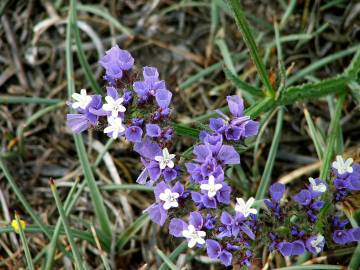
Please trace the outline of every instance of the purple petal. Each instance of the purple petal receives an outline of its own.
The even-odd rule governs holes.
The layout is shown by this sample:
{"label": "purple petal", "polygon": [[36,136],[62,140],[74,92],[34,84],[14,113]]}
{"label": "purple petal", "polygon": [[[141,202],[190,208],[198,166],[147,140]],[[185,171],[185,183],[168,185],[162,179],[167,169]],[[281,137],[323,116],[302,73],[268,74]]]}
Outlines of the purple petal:
{"label": "purple petal", "polygon": [[227,100],[229,108],[230,111],[233,116],[239,117],[243,115],[244,106],[243,101],[244,100],[240,97],[235,95],[231,96],[227,96]]}
{"label": "purple petal", "polygon": [[107,96],[111,96],[114,100],[117,100],[119,97],[117,89],[111,86],[107,87],[106,86],[107,92]]}
{"label": "purple petal", "polygon": [[244,223],[241,225],[240,226],[241,230],[251,239],[253,240],[255,239],[255,235],[249,227]]}
{"label": "purple petal", "polygon": [[148,173],[147,169],[145,168],[140,174],[137,179],[136,182],[139,184],[145,184],[149,176]]}
{"label": "purple petal", "polygon": [[282,241],[284,242],[280,242],[277,246],[278,249],[280,253],[284,256],[291,256],[293,247],[293,244],[292,244],[288,242]]}
{"label": "purple petal", "polygon": [[174,236],[177,237],[182,237],[182,232],[186,229],[188,225],[182,220],[178,218],[172,218],[169,225],[169,234]]}
{"label": "purple petal", "polygon": [[349,230],[348,232],[353,242],[354,241],[360,241],[360,228],[358,227],[359,228],[354,228]]}
{"label": "purple petal", "polygon": [[219,243],[216,241],[211,239],[207,239],[209,240],[206,240],[207,254],[211,259],[217,259],[219,256],[221,251],[221,247]]}
{"label": "purple petal", "polygon": [[159,107],[164,109],[169,107],[170,101],[171,103],[172,94],[171,92],[165,89],[160,89],[162,90],[158,90],[155,95],[156,101]]}
{"label": "purple petal", "polygon": [[342,245],[346,244],[352,240],[351,235],[347,232],[349,231],[343,230],[335,230],[332,236],[333,241],[337,244]]}
{"label": "purple petal", "polygon": [[155,124],[147,124],[146,127],[146,132],[147,136],[152,137],[160,137],[161,133],[161,129],[159,125]]}
{"label": "purple petal", "polygon": [[149,214],[151,220],[161,226],[163,226],[167,218],[167,212],[163,207],[161,204],[156,204],[151,207],[147,209],[147,211]]}
{"label": "purple petal", "polygon": [[228,212],[224,211],[223,212],[221,216],[221,219],[220,219],[222,223],[223,224],[228,226],[232,225],[234,221],[233,218]]}
{"label": "purple petal", "polygon": [[172,192],[176,192],[177,193],[181,196],[182,195],[184,191],[184,187],[183,186],[180,182],[176,182],[176,183],[172,189],[171,190]]}
{"label": "purple petal", "polygon": [[159,73],[157,69],[158,68],[146,66],[143,69],[143,74],[144,80],[152,83],[158,81],[159,75]]}
{"label": "purple petal", "polygon": [[139,143],[135,143],[134,148],[134,150],[142,156],[146,158],[154,160],[155,156],[162,156],[162,151],[159,145],[153,142],[152,143],[148,137],[143,140],[143,141]]}
{"label": "purple petal", "polygon": [[221,161],[223,163],[229,165],[236,164],[240,164],[240,156],[236,151],[233,146],[225,145],[223,145],[220,149],[218,155],[217,154],[217,159]]}
{"label": "purple petal", "polygon": [[285,191],[285,185],[278,183],[274,183],[276,184],[271,185],[269,189],[271,197],[274,201],[279,202],[283,196],[283,195]]}
{"label": "purple petal", "polygon": [[190,215],[189,219],[189,223],[195,227],[196,229],[200,230],[202,228],[203,224],[203,219],[200,213],[198,212],[191,212]]}
{"label": "purple petal", "polygon": [[140,97],[145,96],[147,95],[149,91],[149,87],[148,86],[145,82],[141,81],[137,81],[133,83],[133,88],[134,90]]}
{"label": "purple petal", "polygon": [[224,250],[220,253],[219,257],[220,261],[226,266],[230,266],[232,262],[232,254],[229,252],[225,250]]}
{"label": "purple petal", "polygon": [[164,180],[167,182],[169,182],[175,179],[178,175],[177,171],[174,169],[166,168],[162,171],[163,177],[164,175]]}
{"label": "purple petal", "polygon": [[195,145],[193,152],[196,156],[197,161],[201,162],[207,160],[205,159],[211,155],[211,154],[207,146],[203,145],[197,145],[196,147]]}
{"label": "purple petal", "polygon": [[163,194],[165,190],[169,188],[165,183],[166,182],[162,181],[158,183],[155,187],[154,191],[155,197],[158,200],[156,201],[160,201],[159,197],[162,192]]}
{"label": "purple petal", "polygon": [[246,122],[244,126],[245,130],[244,133],[244,137],[249,137],[257,135],[258,133],[260,123],[257,121],[250,120]]}
{"label": "purple petal", "polygon": [[151,180],[154,181],[155,181],[160,177],[161,173],[161,171],[158,163],[156,162],[150,162],[148,166],[147,167],[148,172]]}
{"label": "purple petal", "polygon": [[292,250],[292,254],[290,255],[295,256],[300,255],[304,253],[305,251],[305,246],[303,241],[299,240],[292,242],[293,247]]}
{"label": "purple petal", "polygon": [[90,123],[85,115],[81,114],[67,114],[67,124],[70,129],[75,133],[80,133],[84,131],[90,127],[91,126]]}
{"label": "purple petal", "polygon": [[140,127],[136,126],[131,126],[126,129],[125,134],[126,139],[131,142],[141,142],[143,131]]}

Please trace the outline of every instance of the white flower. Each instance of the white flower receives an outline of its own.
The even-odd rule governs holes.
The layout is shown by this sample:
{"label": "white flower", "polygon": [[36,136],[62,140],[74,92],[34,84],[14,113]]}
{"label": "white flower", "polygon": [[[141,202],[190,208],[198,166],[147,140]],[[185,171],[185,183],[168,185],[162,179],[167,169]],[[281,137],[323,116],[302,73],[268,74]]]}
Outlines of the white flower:
{"label": "white flower", "polygon": [[309,179],[309,180],[312,190],[318,192],[324,193],[327,189],[326,185],[323,183],[316,184],[315,178],[314,180],[311,176]]}
{"label": "white flower", "polygon": [[80,92],[80,94],[76,93],[74,93],[73,92],[72,97],[76,102],[73,102],[72,104],[72,108],[76,109],[80,107],[82,109],[86,109],[86,108],[91,101],[92,99],[93,98],[89,95],[87,95],[86,89],[81,89]]}
{"label": "white flower", "polygon": [[174,166],[174,161],[173,163],[172,159],[175,158],[175,154],[169,154],[167,147],[166,149],[165,147],[162,151],[163,156],[155,156],[155,160],[159,162],[159,165],[160,169],[165,169],[166,167],[171,168],[175,167]]}
{"label": "white flower", "polygon": [[202,184],[200,185],[200,189],[209,191],[208,192],[208,196],[209,198],[213,198],[216,194],[218,190],[219,191],[222,187],[222,184],[218,183],[219,184],[215,184],[215,179],[213,175],[210,175],[208,180],[208,184]]}
{"label": "white flower", "polygon": [[164,192],[159,195],[159,199],[163,201],[164,201],[163,207],[166,211],[167,210],[173,207],[178,207],[178,204],[177,199],[179,196],[179,194],[175,192],[171,192],[171,190],[169,189],[165,189]]}
{"label": "white flower", "polygon": [[237,203],[236,203],[235,207],[235,211],[242,213],[244,217],[248,217],[251,214],[257,214],[257,209],[251,207],[255,201],[256,200],[252,197],[251,196],[245,204],[245,201],[241,198],[236,198]]}
{"label": "white flower", "polygon": [[206,236],[206,232],[204,231],[197,231],[193,225],[188,225],[188,226],[187,230],[183,230],[182,233],[183,237],[187,238],[188,240],[188,246],[189,248],[193,248],[196,244],[201,244],[201,245],[205,244],[205,242],[204,237]]}
{"label": "white flower", "polygon": [[116,118],[112,117],[108,117],[108,120],[109,126],[104,129],[104,133],[108,133],[112,132],[112,138],[115,139],[119,136],[118,135],[124,131],[125,131],[125,128],[122,123],[122,119],[117,117]]}
{"label": "white flower", "polygon": [[117,117],[119,112],[125,112],[126,110],[126,109],[122,104],[124,100],[123,98],[119,98],[115,100],[110,96],[106,96],[105,99],[107,103],[105,104],[103,104],[102,108],[103,110],[111,112],[112,117]]}
{"label": "white flower", "polygon": [[310,242],[311,246],[315,249],[316,253],[320,253],[322,250],[325,244],[325,240],[323,236],[319,234],[320,235],[316,235],[318,236]]}
{"label": "white flower", "polygon": [[336,161],[333,162],[332,165],[333,168],[336,169],[339,174],[352,173],[353,171],[353,169],[351,165],[353,163],[353,159],[352,158],[348,158],[345,162],[341,155],[337,155],[336,157]]}

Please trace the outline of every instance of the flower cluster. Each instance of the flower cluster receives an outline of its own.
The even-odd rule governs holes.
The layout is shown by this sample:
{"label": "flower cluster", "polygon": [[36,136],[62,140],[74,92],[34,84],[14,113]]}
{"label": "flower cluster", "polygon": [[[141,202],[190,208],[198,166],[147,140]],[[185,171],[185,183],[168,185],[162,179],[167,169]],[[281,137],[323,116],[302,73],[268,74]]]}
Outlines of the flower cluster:
{"label": "flower cluster", "polygon": [[[284,256],[295,256],[303,254],[306,250],[315,255],[323,251],[329,232],[319,229],[318,223],[331,218],[331,237],[335,244],[342,245],[360,240],[360,228],[348,229],[348,220],[342,220],[330,203],[340,201],[360,189],[360,164],[354,164],[352,159],[343,160],[339,155],[332,165],[334,177],[333,184],[318,178],[309,178],[309,185],[288,199],[284,184],[276,183],[269,187],[269,198],[263,201],[266,209],[260,216],[258,212],[262,202],[251,197],[245,200],[237,195],[227,178],[227,170],[230,166],[240,164],[240,156],[235,147],[246,138],[254,136],[258,133],[259,123],[244,114],[244,102],[239,96],[230,96],[226,98],[230,116],[216,109],[217,117],[209,119],[209,123],[199,134],[199,143],[193,147],[192,156],[179,158],[173,153],[174,136],[170,121],[172,93],[167,89],[165,81],[159,79],[159,71],[154,67],[142,67],[140,76],[134,64],[134,59],[129,52],[114,45],[99,62],[105,68],[106,95],[89,95],[85,89],[72,95],[73,101],[69,104],[77,113],[67,114],[67,123],[73,132],[80,133],[90,128],[101,130],[110,138],[115,139],[123,138],[134,144],[134,151],[138,153],[144,167],[137,180],[139,184],[154,186],[155,202],[145,210],[153,221],[162,226],[168,223],[169,235],[187,239],[189,248],[197,248],[205,250],[210,258],[219,261],[226,266],[237,264],[243,266],[250,266],[254,253],[255,241],[260,241],[268,245],[270,251],[278,252]],[[326,203],[331,206],[325,208]],[[319,213],[323,213],[321,220]]]}

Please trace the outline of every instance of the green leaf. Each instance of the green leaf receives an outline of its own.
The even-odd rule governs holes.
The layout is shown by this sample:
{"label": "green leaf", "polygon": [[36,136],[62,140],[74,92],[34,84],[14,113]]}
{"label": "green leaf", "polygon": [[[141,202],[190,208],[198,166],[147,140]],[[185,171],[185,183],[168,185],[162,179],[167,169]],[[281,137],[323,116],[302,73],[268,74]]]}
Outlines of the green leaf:
{"label": "green leaf", "polygon": [[264,96],[263,92],[259,89],[255,87],[254,87],[247,83],[243,81],[237,76],[234,74],[228,69],[224,67],[224,72],[227,78],[232,82],[234,86],[248,93],[253,96],[258,97],[264,97]]}
{"label": "green leaf", "polygon": [[[351,47],[339,52],[332,54],[317,61],[309,65],[305,68],[301,70],[289,78],[287,82],[289,86],[305,76],[326,65],[339,59],[352,54],[360,50],[360,45],[356,45],[356,46]],[[345,73],[346,75],[350,75],[352,77],[354,76],[356,72],[356,68],[359,68],[360,63],[359,65],[360,60],[358,60],[358,54],[356,54],[354,58],[352,59],[354,59]]]}
{"label": "green leaf", "polygon": [[23,247],[28,268],[31,270],[35,270],[34,266],[29,248],[24,232],[22,227],[20,223],[20,219],[18,215],[16,214],[15,213],[15,218],[16,222],[19,232],[20,237]]}
{"label": "green leaf", "polygon": [[108,185],[99,186],[101,190],[110,191],[127,190],[142,191],[149,192],[153,192],[155,188],[144,185],[134,184],[106,184]]}
{"label": "green leaf", "polygon": [[323,155],[324,151],[325,145],[323,138],[319,132],[318,131],[307,109],[305,107],[304,112],[305,118],[307,122],[309,129],[310,136],[314,144],[319,160],[322,160]]}
{"label": "green leaf", "polygon": [[79,10],[86,12],[92,13],[101,17],[102,17],[109,22],[117,29],[130,37],[134,36],[133,35],[131,30],[120,23],[117,19],[110,15],[110,14],[107,9],[106,9],[99,5],[85,5],[79,4],[77,8]]}
{"label": "green leaf", "polygon": [[247,46],[249,50],[253,60],[257,68],[260,77],[266,88],[268,92],[271,96],[275,96],[275,93],[273,89],[271,84],[263,62],[260,56],[250,29],[243,12],[240,3],[240,1],[236,0],[228,0],[228,3],[233,12],[233,15],[242,34],[244,41]]}
{"label": "green leaf", "polygon": [[287,267],[277,268],[274,270],[340,270],[344,269],[343,266],[335,265],[316,264],[315,264],[313,265],[303,265],[293,266]]}
{"label": "green leaf", "polygon": [[83,48],[79,29],[77,25],[77,15],[76,0],[70,0],[72,1],[70,7],[70,8],[74,10],[71,12],[72,16],[72,24],[76,47],[77,49],[77,53],[79,61],[84,71],[85,76],[93,90],[98,94],[102,94],[102,91],[96,79],[86,58]]}
{"label": "green leaf", "polygon": [[56,189],[56,185],[53,182],[49,185],[51,186],[51,190],[53,194],[60,217],[61,220],[66,234],[71,247],[72,253],[73,253],[77,269],[81,270],[84,269],[82,263],[82,258],[80,257],[80,253],[74,240],[74,235],[73,237],[71,230],[70,232],[69,226],[64,209],[63,208],[61,201],[59,197]]}
{"label": "green leaf", "polygon": [[[57,243],[58,241],[58,237],[60,234],[61,227],[62,223],[61,219],[58,219],[53,233],[52,238],[49,244],[47,245],[46,250],[47,257],[44,269],[49,270],[53,269],[53,260],[56,250]],[[84,180],[77,190],[76,194],[74,194],[77,188],[78,181],[75,182],[75,183],[70,190],[68,194],[64,204],[65,214],[67,216],[69,215],[78,198],[79,198],[85,186],[86,182],[85,180]]]}
{"label": "green leaf", "polygon": [[197,139],[198,139],[199,133],[200,132],[199,130],[194,128],[188,127],[182,124],[177,124],[173,123],[172,125],[173,129],[178,136],[182,136],[191,137]]}
{"label": "green leaf", "polygon": [[0,104],[29,104],[48,105],[55,105],[61,102],[63,101],[59,99],[42,98],[38,97],[14,96],[0,95]]}
{"label": "green leaf", "polygon": [[270,148],[269,155],[267,159],[263,174],[258,188],[256,196],[256,200],[261,200],[264,198],[271,181],[271,174],[273,169],[276,156],[278,148],[280,141],[282,130],[283,121],[284,113],[284,109],[280,108],[279,112],[278,112],[276,125],[272,143]]}
{"label": "green leaf", "polygon": [[156,252],[168,267],[172,270],[177,270],[177,268],[172,262],[169,257],[166,256],[160,249],[156,248]]}
{"label": "green leaf", "polygon": [[116,245],[119,250],[123,249],[128,242],[144,225],[149,222],[149,215],[146,213],[144,213],[138,218],[124,231],[122,233],[119,237],[119,238]]}
{"label": "green leaf", "polygon": [[330,173],[330,165],[333,159],[335,143],[338,134],[336,131],[338,130],[340,123],[341,113],[344,102],[345,101],[346,93],[343,93],[339,98],[336,104],[336,107],[334,116],[331,120],[328,136],[329,136],[326,144],[326,148],[323,160],[320,171],[320,178],[326,181]]}
{"label": "green leaf", "polygon": [[[188,248],[188,243],[187,241],[183,241],[168,257],[171,261],[173,261],[183,252]],[[164,270],[168,269],[168,266],[164,263],[160,266],[159,270]]]}
{"label": "green leaf", "polygon": [[[99,223],[102,231],[110,241],[112,232],[109,219],[102,197],[98,188],[95,181],[87,155],[82,137],[78,134],[73,134],[74,139],[77,152],[84,174],[88,186],[90,191],[91,200],[94,207],[95,213]],[[72,13],[75,12],[74,8],[70,6],[68,17],[67,31],[66,38],[66,73],[67,79],[68,97],[71,97],[74,92],[75,87],[73,78],[74,78],[73,60],[72,55],[71,46],[73,33],[72,33],[74,22],[74,17]],[[74,0],[72,0],[70,5],[74,5]]]}

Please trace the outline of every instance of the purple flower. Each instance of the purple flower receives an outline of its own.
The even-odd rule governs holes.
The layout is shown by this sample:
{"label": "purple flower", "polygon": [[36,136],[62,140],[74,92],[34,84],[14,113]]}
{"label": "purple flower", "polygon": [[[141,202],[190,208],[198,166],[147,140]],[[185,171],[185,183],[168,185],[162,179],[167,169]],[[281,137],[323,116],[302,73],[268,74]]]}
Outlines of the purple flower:
{"label": "purple flower", "polygon": [[117,44],[108,51],[107,50],[105,56],[102,57],[99,62],[105,69],[106,71],[105,79],[109,81],[109,82],[113,84],[117,79],[121,79],[123,75],[123,71],[125,70],[129,70],[133,67],[134,63],[134,59],[128,51],[120,49]]}
{"label": "purple flower", "polygon": [[306,206],[310,204],[312,199],[311,191],[303,189],[297,194],[293,197],[296,202],[304,206]]}
{"label": "purple flower", "polygon": [[145,81],[148,82],[153,83],[158,81],[159,79],[159,73],[157,69],[158,68],[145,66],[143,69],[143,76]]}
{"label": "purple flower", "polygon": [[354,228],[349,230],[348,232],[351,237],[351,240],[354,241],[360,241],[360,228],[358,227],[359,228]]}
{"label": "purple flower", "polygon": [[206,236],[206,232],[202,230],[204,223],[204,221],[200,213],[196,212],[191,212],[189,218],[189,225],[180,219],[174,218],[170,221],[169,228],[169,233],[176,237],[180,237],[182,236],[188,239],[188,247],[191,248],[197,245],[202,246],[205,242],[204,237]]}
{"label": "purple flower", "polygon": [[281,242],[277,245],[277,247],[280,253],[284,256],[295,256],[303,254],[305,251],[305,246],[303,242],[304,241],[298,240],[295,241],[290,243],[285,241]]}
{"label": "purple flower", "polygon": [[128,141],[135,142],[141,142],[143,131],[140,127],[136,126],[131,126],[127,128],[125,132],[125,136]]}
{"label": "purple flower", "polygon": [[147,136],[151,137],[155,137],[156,138],[161,136],[161,129],[159,125],[155,124],[147,124],[146,127],[146,132]]}
{"label": "purple flower", "polygon": [[178,201],[182,196],[184,192],[183,186],[178,182],[172,188],[167,185],[163,181],[156,185],[154,192],[157,203],[154,204],[144,211],[148,212],[150,217],[152,221],[162,226],[165,222],[167,218],[168,214],[168,210],[172,208],[176,208],[179,206]]}
{"label": "purple flower", "polygon": [[244,232],[249,238],[253,240],[255,239],[255,235],[251,229],[249,227],[246,222],[247,221],[245,217],[242,214],[236,213],[234,217],[225,211],[222,214],[220,219],[223,226],[219,228],[220,232],[218,236],[220,239],[225,237],[229,237],[233,236],[236,237],[239,235],[240,231]]}
{"label": "purple flower", "polygon": [[349,231],[343,230],[337,230],[333,232],[332,237],[333,241],[337,244],[342,245],[344,245],[352,241],[352,237],[351,236],[348,232]]}
{"label": "purple flower", "polygon": [[172,93],[171,92],[165,89],[160,89],[156,92],[155,97],[156,101],[159,107],[163,109],[169,108],[168,107],[171,101],[172,95]]}
{"label": "purple flower", "polygon": [[214,132],[218,133],[222,133],[224,131],[225,127],[225,121],[221,118],[210,118],[209,122],[209,126]]}
{"label": "purple flower", "polygon": [[274,183],[276,184],[271,185],[269,189],[270,195],[273,201],[274,200],[276,202],[280,202],[280,201],[282,198],[285,191],[285,185],[278,183]]}
{"label": "purple flower", "polygon": [[84,131],[90,127],[96,125],[98,121],[99,116],[104,116],[106,115],[101,108],[102,106],[101,96],[97,95],[93,95],[95,96],[91,96],[91,99],[86,106],[84,110],[83,107],[77,107],[79,114],[67,114],[67,124],[74,133],[80,133]]}
{"label": "purple flower", "polygon": [[209,239],[207,240],[206,241],[207,253],[210,258],[213,259],[218,259],[226,266],[230,266],[232,261],[232,254],[227,250],[221,247],[221,246],[218,242],[214,240]]}
{"label": "purple flower", "polygon": [[227,100],[229,109],[231,113],[234,117],[239,117],[243,116],[243,112],[244,108],[243,100],[241,97],[234,95],[232,96],[227,96]]}
{"label": "purple flower", "polygon": [[316,255],[322,251],[325,245],[325,238],[321,235],[320,234],[313,236],[309,237],[306,241],[306,247],[308,251],[315,255]]}

